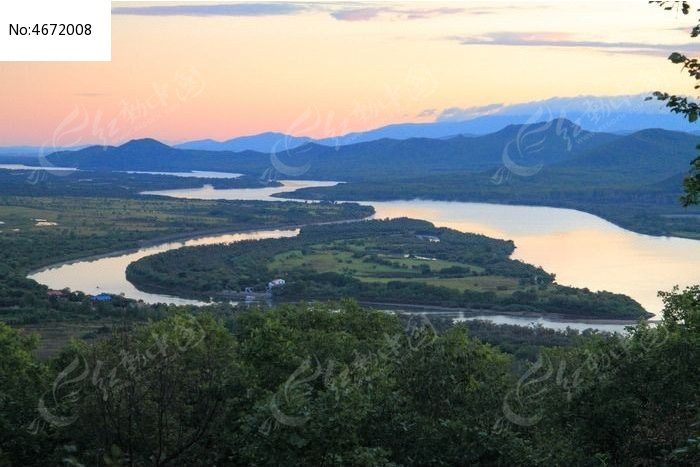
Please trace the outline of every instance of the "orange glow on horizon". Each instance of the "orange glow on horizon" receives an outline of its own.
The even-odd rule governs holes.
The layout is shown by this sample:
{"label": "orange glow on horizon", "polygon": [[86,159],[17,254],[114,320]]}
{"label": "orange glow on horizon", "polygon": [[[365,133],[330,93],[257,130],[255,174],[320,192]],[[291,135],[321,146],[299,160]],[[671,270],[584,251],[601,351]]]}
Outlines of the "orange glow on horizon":
{"label": "orange glow on horizon", "polygon": [[[120,142],[148,136],[170,143],[205,138],[224,140],[237,136],[272,131],[323,138],[369,129],[392,123],[433,121],[443,109],[540,100],[555,96],[635,94],[657,89],[685,93],[692,89],[689,80],[664,58],[665,50],[636,50],[634,45],[689,44],[688,21],[641,2],[569,3],[439,2],[316,4],[292,13],[258,16],[113,15],[112,63],[0,63],[0,102],[0,145],[64,145]],[[135,4],[114,2],[114,8]],[[624,25],[620,20],[620,9],[624,8]],[[557,40],[570,45],[556,47]]]}

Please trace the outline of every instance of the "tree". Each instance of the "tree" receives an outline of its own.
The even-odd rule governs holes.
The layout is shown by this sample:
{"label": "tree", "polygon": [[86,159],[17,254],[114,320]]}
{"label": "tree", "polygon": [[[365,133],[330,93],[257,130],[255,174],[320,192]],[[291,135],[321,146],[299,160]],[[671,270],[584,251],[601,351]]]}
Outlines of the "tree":
{"label": "tree", "polygon": [[654,327],[641,324],[631,330],[629,336],[606,339],[591,337],[574,347],[544,350],[541,362],[519,382],[520,394],[528,413],[538,413],[538,421],[533,430],[522,430],[523,436],[532,436],[532,444],[539,452],[536,457],[557,456],[548,460],[548,465],[700,465],[700,450],[697,445],[700,425],[700,372],[700,330],[697,326],[698,296],[696,287],[682,292],[676,291],[662,295],[665,305],[663,322]]}
{"label": "tree", "polygon": [[700,334],[700,285],[693,285],[680,292],[677,286],[670,292],[660,292],[659,295],[663,299],[664,303],[663,318],[667,326],[674,327],[680,325],[684,325],[686,329]]}
{"label": "tree", "polygon": [[383,440],[381,447],[390,447],[399,465],[527,465],[521,451],[517,456],[508,455],[512,439],[508,434],[494,429],[495,423],[501,413],[503,399],[511,382],[510,371],[512,360],[500,351],[469,337],[466,327],[458,326],[439,336],[431,336],[429,328],[417,334],[413,331],[409,344],[402,352],[393,372],[397,391],[397,401],[384,410],[392,416],[377,428],[372,437]]}
{"label": "tree", "polygon": [[0,465],[36,465],[37,461],[45,454],[46,438],[41,434],[31,435],[30,426],[35,414],[40,391],[44,384],[47,371],[45,366],[35,361],[33,355],[38,343],[36,336],[24,336],[0,321]]}
{"label": "tree", "polygon": [[[665,92],[657,91],[652,96],[658,100],[666,102],[666,106],[674,113],[681,114],[691,122],[696,122],[700,114],[700,105],[690,100],[685,96],[673,95]],[[700,204],[700,156],[691,161],[691,169],[684,181],[685,194],[681,199],[681,203],[685,206]],[[668,58],[672,63],[681,65],[696,82],[700,81],[700,62],[695,58],[690,58],[680,52],[674,52]],[[650,4],[656,4],[668,11],[676,10],[686,15],[700,10],[693,10],[687,1],[651,1]],[[690,37],[697,38],[700,34],[700,21],[690,32]],[[700,83],[694,86],[695,90],[700,89]],[[700,144],[695,148],[700,150]]]}
{"label": "tree", "polygon": [[229,420],[238,418],[237,410],[245,396],[244,372],[237,363],[235,340],[225,327],[208,315],[192,315],[178,312],[165,320],[116,332],[109,338],[93,344],[76,343],[57,360],[70,363],[55,377],[63,391],[74,396],[71,404],[63,404],[59,424],[64,425],[59,432],[75,443],[75,462],[90,465],[122,464],[131,466],[212,465],[221,461],[221,457],[228,453],[222,438],[229,433]]}

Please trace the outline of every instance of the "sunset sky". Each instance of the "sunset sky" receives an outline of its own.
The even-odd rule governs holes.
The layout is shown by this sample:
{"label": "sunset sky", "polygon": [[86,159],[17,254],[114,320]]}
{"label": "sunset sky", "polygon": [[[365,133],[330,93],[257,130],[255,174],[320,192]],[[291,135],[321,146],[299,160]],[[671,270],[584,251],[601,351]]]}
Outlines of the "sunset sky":
{"label": "sunset sky", "polygon": [[111,63],[0,63],[0,145],[65,145],[96,143],[115,143],[146,136],[169,142],[206,138],[222,139],[268,131],[324,137],[400,122],[436,120],[445,109],[477,107],[495,103],[518,103],[558,96],[635,94],[658,89],[687,94],[693,90],[688,78],[665,58],[671,51],[700,52],[688,33],[694,19],[641,2],[491,2],[295,3],[113,3]]}

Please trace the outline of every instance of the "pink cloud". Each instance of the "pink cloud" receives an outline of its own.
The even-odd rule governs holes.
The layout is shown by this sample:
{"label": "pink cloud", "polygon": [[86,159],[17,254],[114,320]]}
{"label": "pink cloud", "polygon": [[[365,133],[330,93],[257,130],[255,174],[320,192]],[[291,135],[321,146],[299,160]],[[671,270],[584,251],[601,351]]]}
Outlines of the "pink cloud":
{"label": "pink cloud", "polygon": [[464,10],[461,8],[447,8],[417,9],[405,9],[386,6],[382,7],[345,8],[330,13],[335,19],[343,21],[367,21],[375,18],[381,15],[390,17],[392,19],[405,19],[409,20],[422,19],[438,16],[459,13]]}

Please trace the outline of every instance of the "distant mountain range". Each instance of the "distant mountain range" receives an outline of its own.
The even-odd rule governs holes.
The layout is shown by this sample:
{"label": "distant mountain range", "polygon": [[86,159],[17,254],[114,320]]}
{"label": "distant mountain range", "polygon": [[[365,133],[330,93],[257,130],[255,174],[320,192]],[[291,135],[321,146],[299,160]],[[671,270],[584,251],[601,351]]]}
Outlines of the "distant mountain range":
{"label": "distant mountain range", "polygon": [[64,151],[51,154],[48,158],[54,165],[93,170],[180,171],[199,170],[236,172],[264,178],[299,178],[352,181],[412,178],[445,174],[473,173],[506,169],[517,176],[527,177],[546,167],[548,175],[557,174],[580,180],[594,173],[595,179],[652,183],[686,172],[695,153],[696,136],[687,133],[656,129],[638,131],[628,135],[586,131],[567,119],[556,119],[551,121],[532,124],[509,125],[493,133],[479,136],[457,136],[443,139],[415,138],[400,140],[384,139],[335,147],[309,142],[291,149],[271,154],[253,151],[211,151],[174,148],[152,139],[134,140],[120,146],[95,146],[75,151]]}
{"label": "distant mountain range", "polygon": [[216,151],[239,151],[250,150],[269,153],[291,150],[310,142],[328,146],[342,146],[387,138],[401,140],[413,138],[441,139],[460,135],[475,136],[496,132],[508,125],[529,124],[563,118],[572,121],[587,131],[621,134],[629,134],[643,129],[656,128],[677,131],[700,133],[697,127],[678,115],[672,114],[659,101],[645,100],[651,93],[623,96],[582,96],[566,98],[553,98],[545,100],[512,105],[497,104],[472,108],[447,108],[439,114],[435,122],[393,124],[366,131],[319,139],[292,136],[281,133],[265,133],[235,138],[222,142],[208,139],[179,144],[177,148]]}
{"label": "distant mountain range", "polygon": [[38,154],[47,154],[52,152],[61,151],[82,149],[90,145],[80,145],[82,146],[66,147],[51,147],[21,146],[10,146],[0,147],[0,156],[32,157],[36,156]]}
{"label": "distant mountain range", "polygon": [[239,137],[220,142],[211,139],[197,140],[173,146],[180,149],[189,149],[213,151],[230,151],[239,152],[249,150],[261,152],[271,152],[277,146],[281,150],[295,148],[315,140],[307,137],[296,137],[274,132],[267,132],[256,135]]}
{"label": "distant mountain range", "polygon": [[[311,143],[323,146],[338,147],[384,139],[404,140],[415,138],[445,139],[457,136],[481,136],[496,132],[509,125],[532,125],[540,122],[558,119],[565,119],[588,131],[623,135],[646,129],[662,129],[700,134],[700,130],[681,116],[672,114],[659,101],[645,101],[651,93],[623,96],[583,96],[564,98],[556,98],[513,105],[495,104],[479,107],[446,109],[439,113],[434,122],[393,124],[370,130],[317,139],[305,136],[294,136],[276,132],[267,132],[255,135],[237,137],[224,141],[205,139],[176,144],[174,148],[188,150],[234,152],[254,151],[264,153],[283,153]],[[28,146],[0,147],[0,156],[37,154],[42,148]],[[82,149],[82,147],[53,148],[57,151]]]}
{"label": "distant mountain range", "polygon": [[374,141],[382,139],[392,139],[401,140],[413,138],[423,138],[440,139],[463,135],[473,136],[495,132],[510,124],[522,123],[528,119],[521,116],[496,116],[492,117],[484,117],[462,122],[439,122],[394,124],[363,132],[355,132],[340,136],[320,139],[316,139],[286,135],[282,133],[264,133],[257,135],[241,137],[222,142],[218,142],[211,139],[188,142],[174,146],[181,149],[191,149],[217,151],[237,151],[252,150],[262,152],[282,152],[296,148],[310,142],[325,146],[335,147]]}

